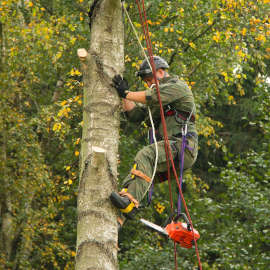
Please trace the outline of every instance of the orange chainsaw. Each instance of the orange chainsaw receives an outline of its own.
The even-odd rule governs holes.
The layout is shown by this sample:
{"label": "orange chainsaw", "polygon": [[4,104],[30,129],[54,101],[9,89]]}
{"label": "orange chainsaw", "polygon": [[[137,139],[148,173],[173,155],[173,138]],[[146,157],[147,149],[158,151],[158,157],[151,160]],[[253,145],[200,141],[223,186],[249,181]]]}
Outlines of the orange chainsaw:
{"label": "orange chainsaw", "polygon": [[[160,226],[148,221],[144,219],[140,219],[141,222],[148,227],[162,234],[167,236],[174,241],[180,244],[181,247],[188,248],[192,248],[195,238],[196,242],[200,237],[200,235],[197,230],[193,228],[193,232],[191,226],[187,217],[183,212],[175,217],[169,218],[169,220],[164,228]],[[182,216],[183,217],[186,223],[178,222],[177,223],[178,219]]]}

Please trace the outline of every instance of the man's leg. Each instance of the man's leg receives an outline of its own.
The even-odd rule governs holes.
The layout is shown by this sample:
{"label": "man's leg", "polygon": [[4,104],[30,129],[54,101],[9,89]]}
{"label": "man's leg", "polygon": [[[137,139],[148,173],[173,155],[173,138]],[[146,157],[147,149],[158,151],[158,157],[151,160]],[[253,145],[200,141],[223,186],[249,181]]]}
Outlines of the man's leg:
{"label": "man's leg", "polygon": [[[123,190],[118,193],[113,192],[110,197],[113,204],[122,211],[126,217],[132,217],[136,212],[140,204],[147,192],[151,183],[151,178],[153,174],[155,159],[156,155],[155,146],[156,145],[152,144],[145,147],[137,153],[135,159],[135,163],[129,174],[125,179],[123,183]],[[160,141],[158,144],[158,171],[166,171],[167,169],[166,155],[165,150],[164,141]],[[173,159],[176,157],[179,150],[180,142],[170,141]]]}

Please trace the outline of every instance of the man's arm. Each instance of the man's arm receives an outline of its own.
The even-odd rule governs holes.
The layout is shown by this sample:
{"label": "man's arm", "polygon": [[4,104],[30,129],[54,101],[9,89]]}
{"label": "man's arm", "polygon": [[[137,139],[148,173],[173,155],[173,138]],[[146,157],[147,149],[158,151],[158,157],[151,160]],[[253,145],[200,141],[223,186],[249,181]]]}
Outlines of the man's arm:
{"label": "man's arm", "polygon": [[121,99],[123,100],[123,110],[127,112],[132,111],[136,106],[135,102],[125,99]]}
{"label": "man's arm", "polygon": [[145,91],[139,91],[135,92],[129,92],[126,97],[127,100],[140,103],[146,104],[146,95]]}

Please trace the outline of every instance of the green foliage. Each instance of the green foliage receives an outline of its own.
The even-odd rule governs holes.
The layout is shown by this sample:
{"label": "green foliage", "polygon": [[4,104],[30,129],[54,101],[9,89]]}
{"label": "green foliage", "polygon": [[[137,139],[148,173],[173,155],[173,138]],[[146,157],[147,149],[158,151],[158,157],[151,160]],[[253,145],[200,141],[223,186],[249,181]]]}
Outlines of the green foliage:
{"label": "green foliage", "polygon": [[[270,49],[269,38],[269,0],[251,1],[184,1],[180,0],[166,1],[146,1],[148,20],[154,53],[166,58],[171,66],[170,72],[177,74],[188,83],[195,95],[198,114],[196,120],[199,134],[200,150],[198,159],[192,170],[185,175],[184,193],[194,225],[200,232],[202,238],[198,241],[203,269],[267,269],[269,262],[269,163],[270,115],[269,80]],[[90,35],[87,14],[90,1],[79,0],[21,1],[8,0],[0,2],[0,53],[1,57],[0,76],[1,91],[0,106],[0,158],[1,236],[3,232],[3,218],[10,213],[12,218],[12,247],[10,255],[0,244],[0,265],[7,269],[74,269],[76,233],[76,191],[78,184],[79,158],[82,121],[82,81],[76,49],[82,47],[87,48]],[[173,243],[147,230],[137,220],[127,223],[120,235],[119,269],[174,269]],[[145,143],[146,127],[129,124],[124,116],[121,122],[121,137],[119,153],[119,184],[130,168],[136,153]],[[143,58],[142,54],[130,27],[125,20],[126,76],[134,89],[144,89],[144,85],[134,76]],[[154,196],[151,206],[143,210],[140,215],[162,226],[170,210],[168,184],[154,186]],[[178,247],[178,266],[182,269],[194,269],[197,262],[194,250],[186,250]],[[142,41],[143,36],[135,1],[128,0],[126,4]]]}

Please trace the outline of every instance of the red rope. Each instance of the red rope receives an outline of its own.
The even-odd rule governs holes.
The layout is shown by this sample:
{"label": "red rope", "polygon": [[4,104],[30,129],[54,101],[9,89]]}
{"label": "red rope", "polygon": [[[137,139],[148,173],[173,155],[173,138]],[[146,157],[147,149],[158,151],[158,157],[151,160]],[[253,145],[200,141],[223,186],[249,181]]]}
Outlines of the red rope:
{"label": "red rope", "polygon": [[[173,171],[178,187],[181,198],[192,230],[196,253],[200,270],[202,269],[197,242],[195,238],[193,225],[182,191],[179,181],[177,173],[175,167],[169,143],[167,129],[162,102],[160,94],[159,86],[156,74],[156,70],[154,61],[151,42],[145,9],[144,0],[141,1],[143,9],[144,21],[143,19],[140,5],[139,0],[136,0],[140,15],[141,22],[142,24],[148,52],[150,58],[150,62],[155,83],[156,87],[157,94],[159,102],[161,118],[163,129],[166,156],[168,169],[168,180],[170,189],[170,193],[171,209],[173,209],[173,204],[172,199],[170,177],[170,161],[172,166]],[[175,269],[177,270],[176,248],[176,244],[174,242],[175,248],[174,247],[175,255]]]}
{"label": "red rope", "polygon": [[[141,7],[139,3],[139,0],[136,0],[139,12],[141,22],[147,46],[149,57],[150,55],[150,63],[152,68],[153,74],[157,74],[156,73],[155,67],[153,59],[152,46],[149,33],[148,25],[146,17],[146,15],[144,15],[145,19],[143,19],[142,14]],[[171,211],[173,214],[173,204],[172,191],[170,177],[170,166],[168,152],[168,141],[165,140],[165,147],[166,159],[168,171],[168,179],[169,189],[170,203]],[[157,86],[157,78],[155,78],[155,83]],[[162,109],[162,114],[164,118],[163,106]],[[143,1],[143,5],[144,13],[145,13],[144,3]],[[159,97],[159,101],[161,101],[160,95]]]}

